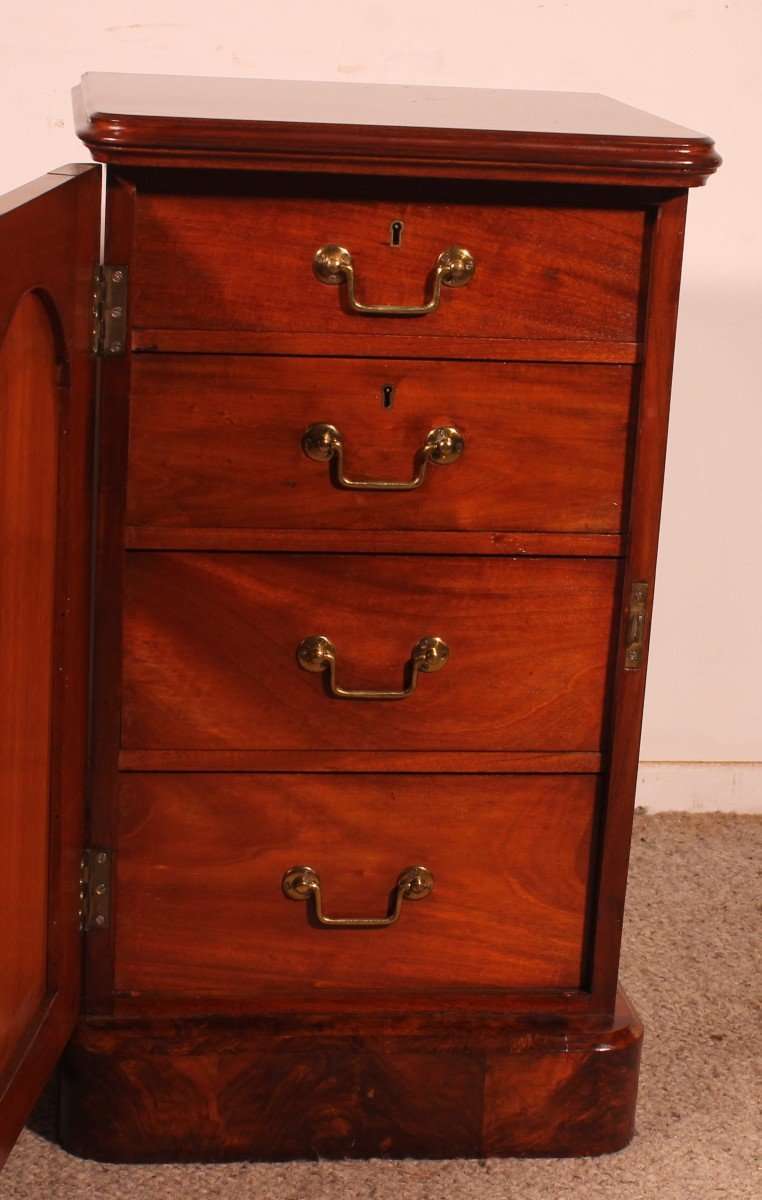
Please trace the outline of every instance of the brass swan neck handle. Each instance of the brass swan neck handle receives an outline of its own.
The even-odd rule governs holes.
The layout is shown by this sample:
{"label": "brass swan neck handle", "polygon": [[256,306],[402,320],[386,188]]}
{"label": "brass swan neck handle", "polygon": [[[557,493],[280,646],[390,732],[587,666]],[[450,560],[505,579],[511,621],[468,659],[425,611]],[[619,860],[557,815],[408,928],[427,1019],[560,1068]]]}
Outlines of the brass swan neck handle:
{"label": "brass swan neck handle", "polygon": [[474,276],[475,262],[468,250],[460,247],[450,247],[440,253],[435,264],[431,297],[423,305],[366,304],[357,300],[355,292],[355,272],[351,253],[345,248],[335,243],[318,249],[313,260],[313,270],[319,282],[329,285],[346,284],[346,297],[350,308],[355,312],[365,315],[400,316],[422,316],[436,310],[440,304],[443,285],[453,288],[464,286]]}
{"label": "brass swan neck handle", "polygon": [[329,690],[335,698],[357,700],[400,700],[411,696],[415,690],[419,673],[436,673],[446,665],[450,654],[448,645],[439,636],[420,638],[413,648],[409,662],[407,683],[402,690],[352,690],[341,687],[336,681],[336,651],[334,645],[327,637],[318,635],[306,638],[298,645],[297,658],[300,666],[307,671],[318,673],[327,670]]}
{"label": "brass swan neck handle", "polygon": [[361,480],[351,479],[346,475],[344,465],[344,439],[338,428],[332,424],[320,422],[312,425],[302,435],[301,444],[304,454],[314,462],[335,462],[334,480],[337,486],[347,490],[398,491],[413,491],[423,484],[429,462],[439,465],[449,465],[459,458],[465,447],[464,437],[456,428],[442,426],[430,430],[416,457],[416,473],[411,481]]}
{"label": "brass swan neck handle", "polygon": [[390,913],[386,917],[373,918],[339,918],[326,916],[323,910],[320,878],[315,870],[307,866],[296,866],[289,869],[283,877],[281,886],[286,898],[296,901],[305,901],[313,896],[315,916],[320,926],[338,928],[384,928],[396,924],[401,914],[403,901],[423,899],[430,894],[434,887],[434,877],[427,868],[420,866],[410,867],[401,872],[397,880],[394,902]]}

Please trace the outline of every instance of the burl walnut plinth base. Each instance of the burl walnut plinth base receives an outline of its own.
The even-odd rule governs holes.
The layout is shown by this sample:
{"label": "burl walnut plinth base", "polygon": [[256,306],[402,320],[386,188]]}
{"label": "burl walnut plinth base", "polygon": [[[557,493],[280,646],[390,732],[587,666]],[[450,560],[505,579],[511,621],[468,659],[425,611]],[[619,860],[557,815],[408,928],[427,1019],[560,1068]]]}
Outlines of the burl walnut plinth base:
{"label": "burl walnut plinth base", "polygon": [[587,1028],[536,1018],[489,1018],[333,1015],[328,1017],[226,1018],[167,1021],[94,1019],[79,1026],[64,1060],[61,1142],[73,1154],[111,1161],[138,1162],[245,1159],[278,1160],[320,1157],[455,1157],[529,1155],[596,1155],[621,1149],[632,1138],[643,1027],[621,990],[614,1018],[606,1027]]}

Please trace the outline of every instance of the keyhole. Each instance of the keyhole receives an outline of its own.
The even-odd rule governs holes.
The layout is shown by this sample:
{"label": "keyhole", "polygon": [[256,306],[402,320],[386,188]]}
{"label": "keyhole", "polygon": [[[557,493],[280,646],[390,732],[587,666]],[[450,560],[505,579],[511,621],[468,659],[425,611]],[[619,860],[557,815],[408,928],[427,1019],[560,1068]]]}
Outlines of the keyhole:
{"label": "keyhole", "polygon": [[390,384],[382,385],[382,407],[385,409],[392,409],[394,390],[395,392],[395,386]]}
{"label": "keyhole", "polygon": [[402,235],[404,226],[402,220],[396,220],[391,222],[390,227],[390,245],[393,247],[401,247]]}

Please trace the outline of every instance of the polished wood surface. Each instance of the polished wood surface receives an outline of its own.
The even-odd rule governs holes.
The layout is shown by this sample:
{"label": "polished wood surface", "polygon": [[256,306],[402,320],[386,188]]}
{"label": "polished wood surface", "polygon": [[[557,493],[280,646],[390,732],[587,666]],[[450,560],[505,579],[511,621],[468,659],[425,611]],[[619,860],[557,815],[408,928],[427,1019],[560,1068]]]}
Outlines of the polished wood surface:
{"label": "polished wood surface", "polygon": [[430,749],[363,751],[311,750],[307,757],[302,751],[222,750],[122,750],[119,757],[120,771],[246,772],[263,771],[321,772],[325,771],[382,772],[490,773],[577,774],[595,774],[605,769],[607,759],[602,753],[580,752],[476,751],[460,748],[450,750],[435,746]]}
{"label": "polished wood surface", "polygon": [[[319,529],[513,530],[617,533],[627,528],[630,456],[637,380],[630,368],[610,366],[462,363],[440,361],[140,355],[133,368],[126,522],[132,526],[183,526],[310,530],[311,542]],[[302,433],[314,423],[326,421],[339,428],[345,445],[344,470],[355,479],[410,480],[415,473],[418,454],[432,428],[452,425],[464,436],[465,452],[445,468],[430,464],[423,486],[415,492],[348,491],[335,486],[329,464],[312,462],[301,450]],[[386,408],[383,388],[394,388]]]}
{"label": "polished wood surface", "polygon": [[670,199],[660,207],[653,244],[650,292],[646,325],[646,354],[643,373],[632,497],[632,514],[624,593],[626,598],[632,580],[648,580],[651,598],[646,615],[643,667],[637,671],[622,671],[628,613],[621,612],[617,654],[617,686],[615,691],[611,746],[611,762],[600,872],[600,889],[596,923],[595,965],[592,982],[596,991],[613,1003],[617,981],[639,754],[667,438],[667,433],[687,199],[685,194]]}
{"label": "polished wood surface", "polygon": [[0,609],[3,615],[0,638],[0,760],[3,765],[3,802],[0,817],[0,874],[6,899],[0,908],[0,1073],[5,1070],[43,1000],[47,989],[48,897],[53,648],[59,417],[58,366],[51,322],[41,300],[29,292],[19,305],[0,345],[0,561]]}
{"label": "polished wood surface", "polygon": [[64,168],[0,201],[0,484],[1,602],[0,662],[3,690],[0,702],[0,754],[3,772],[0,860],[5,898],[0,908],[0,1161],[4,1161],[74,1025],[80,1000],[81,944],[78,913],[79,865],[83,845],[88,694],[89,618],[89,549],[91,518],[92,363],[89,353],[92,274],[97,257],[101,174],[94,168]]}
{"label": "polished wood surface", "polygon": [[[614,198],[607,204],[553,198],[533,192],[448,187],[445,199],[441,187],[351,179],[285,182],[276,178],[193,173],[180,183],[175,173],[138,174],[134,254],[131,277],[132,327],[249,330],[278,333],[414,335],[447,339],[441,356],[449,357],[452,338],[485,337],[638,342],[643,253],[649,225],[645,209]],[[373,304],[420,304],[430,291],[428,281],[440,252],[453,245],[467,248],[477,267],[471,282],[460,288],[443,287],[440,308],[422,317],[366,316],[347,309],[344,286],[323,285],[314,275],[312,263],[317,248],[336,242],[352,252],[359,300]],[[405,222],[401,247],[390,246],[390,223],[396,219]]]}
{"label": "polished wood surface", "polygon": [[[189,980],[202,1008],[208,997],[277,991],[287,1006],[283,988],[308,995],[319,1010],[331,988],[352,988],[361,1006],[364,994],[388,990],[432,993],[467,988],[478,991],[482,1005],[500,1004],[490,993],[505,988],[577,988],[582,982],[592,839],[599,779],[592,775],[553,776],[323,775],[166,775],[127,774],[122,778],[117,857],[116,991],[129,993],[186,994]],[[399,872],[412,864],[423,864],[435,875],[434,891],[421,901],[405,903],[398,923],[385,929],[325,929],[316,925],[311,903],[292,903],[282,894],[281,879],[289,867],[310,864],[320,875],[326,914],[343,917],[385,916]],[[495,859],[483,841],[487,828]]]}
{"label": "polished wood surface", "polygon": [[465,555],[567,557],[621,557],[626,551],[627,535],[517,532],[472,532],[432,530],[363,530],[321,529],[319,535],[319,545],[313,545],[315,539],[310,529],[215,528],[164,526],[127,526],[122,533],[125,548],[149,550],[211,550],[300,552],[308,544],[312,552],[402,554],[453,557]]}
{"label": "polished wood surface", "polygon": [[[420,94],[439,116],[417,128],[399,93],[381,121],[371,110],[384,97],[319,88],[309,122],[289,86],[150,83],[88,82],[80,96],[80,131],[108,166],[106,257],[130,267],[128,355],[103,363],[91,839],[118,850],[115,921],[88,941],[88,1009],[107,1018],[82,1028],[67,1068],[65,1126],[71,1147],[121,1157],[406,1153],[594,1153],[623,1145],[631,1135],[641,1031],[629,1012],[613,1011],[645,672],[622,671],[628,582],[653,579],[686,187],[702,182],[719,161],[708,139],[584,99],[551,120],[555,100]],[[281,898],[282,854],[309,837],[330,914],[383,912],[406,849],[437,854],[437,890],[390,929],[370,932],[385,951],[362,955],[362,934],[316,928],[309,909]],[[341,427],[354,475],[407,470],[430,421],[464,424],[466,454],[409,496],[343,495],[298,448],[304,422],[329,420]],[[345,290],[318,283],[311,268],[315,249],[332,241],[350,247],[361,301],[410,304],[425,298],[435,257],[448,245],[465,244],[478,263],[473,280],[425,318],[365,317],[347,310]],[[453,652],[445,670],[400,703],[338,701],[294,660],[297,643],[311,633],[333,638],[343,687],[399,687],[412,644],[424,633],[445,637]],[[468,892],[472,868],[487,848],[508,891]],[[405,222],[401,247],[390,246],[391,221]],[[392,409],[381,408],[383,384],[396,384]],[[104,1088],[100,1128],[86,1128]]]}
{"label": "polished wood surface", "polygon": [[62,1139],[69,1152],[114,1161],[160,1161],[374,1157],[477,1157],[503,1155],[596,1155],[619,1150],[632,1138],[643,1029],[625,996],[620,992],[614,1013],[605,1018],[569,1021],[499,1016],[474,1019],[443,1013],[302,1017],[217,1018],[201,1020],[94,1019],[81,1026],[65,1058],[63,1078]]}
{"label": "polished wood surface", "polygon": [[[268,332],[250,330],[135,328],[131,334],[131,349],[137,353],[296,355],[337,357],[440,358],[443,352],[440,339],[412,331],[405,334],[367,332],[373,325],[365,324],[366,333],[360,331],[329,334]],[[642,348],[639,342],[521,338],[459,336],[447,345],[447,361],[463,361],[602,363],[632,364],[640,361]]]}
{"label": "polished wood surface", "polygon": [[[100,172],[90,164],[68,164],[55,169],[0,196],[0,216],[6,224],[25,221],[25,214],[20,211],[28,204],[39,200],[44,207],[62,204],[60,188],[68,181],[83,175],[91,176],[93,180],[100,177]],[[6,327],[20,298],[18,291],[18,278],[14,278],[14,272],[9,270],[2,282],[2,329]],[[51,248],[55,241],[56,235],[54,230],[47,229],[43,226],[38,231],[40,243]],[[22,251],[28,254],[32,248],[28,244]],[[58,270],[66,269],[66,264],[58,263]]]}
{"label": "polished wood surface", "polygon": [[[191,1018],[209,1014],[210,1004],[217,1016],[249,1019],[253,1016],[284,1015],[283,991],[272,990],[249,993],[244,991],[215,995],[213,1001],[200,999],[191,991],[168,993],[118,993],[111,996],[110,1016],[150,1021],[160,1009],[162,1019]],[[438,1000],[446,997],[448,1014],[458,1013],[468,1020],[485,1012],[483,994],[476,989],[460,988],[437,993],[400,988],[358,992],[352,982],[348,987],[331,989],[325,992],[324,1012],[330,1000],[330,1012],[349,1016],[364,1013],[429,1014],[433,1019],[440,1011]],[[491,1011],[497,1009],[504,1015],[531,1015],[540,1019],[587,1021],[592,1017],[600,1021],[600,1011],[586,989],[523,989],[519,988],[490,993],[498,998],[498,1003],[486,1006]],[[288,1014],[315,1017],[315,996],[307,990],[289,992]]]}
{"label": "polished wood surface", "polygon": [[[600,750],[606,737],[614,612],[619,608],[620,564],[615,560],[460,558],[443,564],[437,559],[391,556],[180,554],[134,552],[127,556],[122,747],[138,749],[417,749],[443,745],[482,750]],[[325,693],[324,677],[300,669],[295,656],[299,642],[311,635],[326,635],[336,645],[339,683],[346,688],[399,688],[412,648],[421,636],[441,636],[450,647],[451,659],[439,674],[422,677],[413,696],[398,702],[335,700]]]}
{"label": "polished wood surface", "polygon": [[[92,845],[112,848],[116,841],[115,809],[118,786],[118,765],[121,706],[123,515],[125,502],[130,378],[133,355],[105,358],[99,365],[99,405],[100,419],[97,434],[97,520],[92,628],[93,654],[91,712],[91,747],[89,833]],[[104,255],[105,262],[127,264],[131,262],[134,202],[134,188],[106,172]],[[87,939],[85,970],[86,1008],[110,1003],[113,990],[113,923],[105,930],[94,931]]]}
{"label": "polished wood surface", "polygon": [[[342,124],[408,128],[481,130],[635,138],[700,139],[702,134],[598,93],[396,85],[356,82],[333,82],[148,74],[86,72],[79,86],[86,113],[93,116],[140,116],[179,119],[319,125]],[[216,136],[222,140],[224,129],[216,126]]]}
{"label": "polished wood surface", "polygon": [[685,186],[703,183],[721,162],[710,138],[599,94],[244,79],[193,78],[178,76],[87,73],[73,93],[77,132],[98,161],[176,165],[246,166],[263,168],[419,173],[517,178],[568,179]]}

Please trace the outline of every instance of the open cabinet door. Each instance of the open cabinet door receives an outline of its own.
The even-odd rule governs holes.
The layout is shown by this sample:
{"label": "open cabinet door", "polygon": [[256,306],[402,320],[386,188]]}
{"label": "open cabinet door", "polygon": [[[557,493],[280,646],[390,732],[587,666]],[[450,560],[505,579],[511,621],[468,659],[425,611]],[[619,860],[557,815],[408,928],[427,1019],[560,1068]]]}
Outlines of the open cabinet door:
{"label": "open cabinet door", "polygon": [[101,187],[99,167],[67,167],[0,199],[0,1165],[4,1162],[73,1027],[80,1001],[81,941],[79,910],[80,860],[83,852],[88,719],[89,569],[91,531],[94,368],[91,347],[93,276],[98,259]]}

